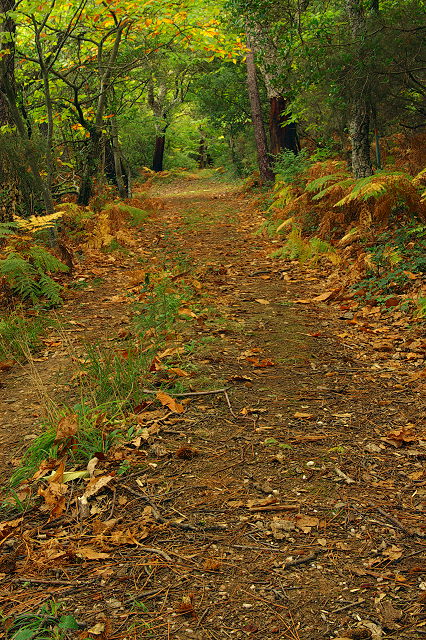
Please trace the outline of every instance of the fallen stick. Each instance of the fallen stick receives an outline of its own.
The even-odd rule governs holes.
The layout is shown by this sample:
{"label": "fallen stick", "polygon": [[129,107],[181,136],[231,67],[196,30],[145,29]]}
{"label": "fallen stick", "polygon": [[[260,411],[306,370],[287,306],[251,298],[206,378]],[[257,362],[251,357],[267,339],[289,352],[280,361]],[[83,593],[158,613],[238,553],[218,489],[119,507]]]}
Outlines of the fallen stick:
{"label": "fallen stick", "polygon": [[315,560],[317,557],[319,552],[317,551],[307,556],[287,562],[283,567],[285,569],[291,568],[297,566],[308,563]]}
{"label": "fallen stick", "polygon": [[[170,391],[171,394],[176,397],[181,397],[200,396],[225,393],[229,388],[223,388],[221,389],[195,392],[177,393]],[[167,393],[167,390],[157,389],[159,390],[154,390],[142,389],[142,392],[148,394],[157,394],[161,392]]]}

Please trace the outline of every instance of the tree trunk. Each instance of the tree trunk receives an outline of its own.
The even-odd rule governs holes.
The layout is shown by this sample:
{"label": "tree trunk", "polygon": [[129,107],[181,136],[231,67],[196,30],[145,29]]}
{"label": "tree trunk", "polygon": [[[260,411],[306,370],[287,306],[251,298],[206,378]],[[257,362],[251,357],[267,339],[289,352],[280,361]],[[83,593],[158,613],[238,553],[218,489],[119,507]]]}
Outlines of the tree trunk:
{"label": "tree trunk", "polygon": [[352,117],[349,125],[349,129],[352,151],[351,155],[352,167],[352,171],[355,178],[363,178],[373,174],[370,149],[370,105],[366,103],[365,97],[360,96],[359,100],[354,100],[352,106]]}
{"label": "tree trunk", "polygon": [[101,135],[97,130],[93,130],[87,144],[88,145],[84,168],[81,177],[77,204],[81,206],[88,206],[93,190],[93,180],[99,169],[99,166],[102,149],[101,140]]}
{"label": "tree trunk", "polygon": [[[14,39],[16,28],[14,21],[10,18],[5,18],[4,14],[9,11],[13,10],[15,6],[15,0],[0,0],[0,126],[9,125],[14,125],[13,120],[11,116],[5,91],[5,85],[8,84],[15,86],[15,54]],[[17,205],[20,198],[20,192],[16,177],[10,170],[8,160],[3,156],[0,162],[0,192],[2,196],[0,204],[0,222],[6,222],[12,220],[16,211]]]}
{"label": "tree trunk", "polygon": [[[373,174],[371,158],[370,137],[371,99],[371,82],[367,71],[365,75],[354,79],[353,92],[351,104],[351,115],[349,125],[349,132],[351,143],[352,172],[355,178],[363,178]],[[366,52],[362,50],[367,32],[366,23],[362,0],[346,0],[346,11],[355,46],[353,53],[358,61],[365,58]]]}
{"label": "tree trunk", "polygon": [[128,187],[126,183],[126,171],[125,173],[122,157],[122,153],[119,142],[117,124],[115,118],[111,118],[112,145],[114,164],[115,181],[118,189],[119,197],[123,199],[128,197]]}
{"label": "tree trunk", "polygon": [[163,171],[164,154],[165,148],[166,133],[166,129],[164,129],[157,134],[155,142],[155,147],[153,159],[153,163],[152,167],[154,172],[159,172]]}
{"label": "tree trunk", "polygon": [[286,124],[286,119],[284,115],[287,105],[284,97],[280,95],[276,95],[270,98],[270,114],[269,121],[270,143],[270,153],[274,156],[278,155],[281,151],[286,149],[291,151],[296,155],[300,150],[300,146],[297,131],[297,126],[295,122]]}
{"label": "tree trunk", "polygon": [[274,181],[274,175],[270,165],[270,160],[268,154],[266,135],[262,116],[262,112],[258,86],[256,68],[253,51],[250,49],[247,53],[246,59],[247,71],[247,82],[248,92],[251,108],[253,125],[256,145],[258,163],[260,174],[261,182],[270,182]]}

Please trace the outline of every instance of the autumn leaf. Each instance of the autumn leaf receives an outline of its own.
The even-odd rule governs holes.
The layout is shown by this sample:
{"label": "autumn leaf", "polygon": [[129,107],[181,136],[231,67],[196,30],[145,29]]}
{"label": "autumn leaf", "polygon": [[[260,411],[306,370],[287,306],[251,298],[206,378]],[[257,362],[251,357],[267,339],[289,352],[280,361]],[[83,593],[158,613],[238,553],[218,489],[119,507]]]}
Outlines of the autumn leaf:
{"label": "autumn leaf", "polygon": [[57,425],[55,443],[56,443],[63,439],[74,436],[77,432],[78,428],[78,418],[77,414],[68,414],[61,419]]}
{"label": "autumn leaf", "polygon": [[167,406],[172,412],[180,414],[184,412],[184,406],[167,394],[163,392],[158,392],[156,396],[157,398],[163,406]]}
{"label": "autumn leaf", "polygon": [[389,432],[386,436],[381,438],[381,440],[395,447],[399,448],[409,443],[418,441],[419,438],[414,435],[411,427],[401,427],[403,428],[396,429]]}
{"label": "autumn leaf", "polygon": [[95,477],[91,478],[83,495],[83,497],[87,499],[97,494],[112,481],[114,476],[110,475],[104,475],[106,476]]}
{"label": "autumn leaf", "polygon": [[110,554],[108,553],[99,552],[91,547],[87,546],[85,547],[80,547],[76,552],[76,556],[86,560],[100,560],[110,558]]}
{"label": "autumn leaf", "polygon": [[8,521],[0,523],[0,540],[2,540],[9,536],[21,523],[22,523],[23,519],[22,517],[15,520]]}
{"label": "autumn leaf", "polygon": [[40,511],[50,512],[49,520],[59,517],[64,512],[66,505],[66,501],[65,496],[68,490],[68,488],[66,484],[55,482],[50,482],[47,488],[39,488],[38,493],[44,500],[44,504],[40,506]]}

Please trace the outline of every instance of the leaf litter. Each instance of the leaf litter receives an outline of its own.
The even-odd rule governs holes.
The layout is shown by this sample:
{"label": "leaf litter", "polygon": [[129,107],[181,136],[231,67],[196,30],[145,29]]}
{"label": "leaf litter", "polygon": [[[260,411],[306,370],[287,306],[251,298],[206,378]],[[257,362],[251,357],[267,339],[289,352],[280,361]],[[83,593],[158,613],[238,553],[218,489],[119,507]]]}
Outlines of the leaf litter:
{"label": "leaf litter", "polygon": [[[426,628],[424,565],[425,452],[426,448],[422,339],[406,330],[398,313],[383,321],[380,312],[369,309],[342,318],[342,304],[333,291],[321,292],[315,272],[292,263],[290,280],[281,278],[269,256],[268,240],[251,241],[259,219],[250,201],[231,191],[213,207],[232,206],[240,218],[239,227],[228,222],[189,232],[185,225],[186,210],[193,206],[207,215],[214,204],[194,186],[194,192],[176,196],[170,184],[161,194],[167,205],[155,217],[157,228],[168,230],[177,245],[190,253],[206,300],[215,300],[226,313],[213,333],[202,313],[181,305],[179,315],[194,325],[186,329],[185,341],[216,335],[214,343],[192,358],[200,374],[190,375],[183,345],[169,345],[157,356],[153,377],[164,369],[161,362],[170,355],[178,358],[170,371],[179,378],[189,378],[192,393],[200,390],[202,380],[216,390],[226,379],[229,405],[223,392],[209,396],[208,404],[178,402],[171,391],[159,389],[133,413],[135,435],[79,469],[66,468],[66,447],[73,447],[78,425],[75,414],[68,414],[58,423],[56,437],[64,460],[44,462],[31,481],[15,491],[31,497],[21,514],[12,510],[0,525],[0,596],[3,613],[9,620],[48,598],[63,602],[85,628],[75,636],[101,638],[134,637],[181,638],[249,638],[417,638]],[[102,315],[97,300],[83,318],[92,337],[111,322],[111,314]],[[117,327],[127,299],[119,294],[115,271],[104,304],[116,306]],[[144,283],[146,274],[129,257],[127,267],[130,287]],[[144,252],[155,229],[145,228],[140,240]],[[160,242],[151,250],[156,261],[164,249]],[[268,280],[251,275],[255,271],[269,273]],[[284,298],[290,303],[283,308],[274,303]],[[243,249],[247,267],[234,247]]]}

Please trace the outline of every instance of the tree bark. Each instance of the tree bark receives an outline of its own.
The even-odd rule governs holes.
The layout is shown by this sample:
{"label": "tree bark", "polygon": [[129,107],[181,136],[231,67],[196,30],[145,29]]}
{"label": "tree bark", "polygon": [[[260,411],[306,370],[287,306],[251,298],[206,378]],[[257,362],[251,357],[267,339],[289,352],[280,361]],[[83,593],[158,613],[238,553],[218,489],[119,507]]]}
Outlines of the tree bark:
{"label": "tree bark", "polygon": [[267,142],[262,114],[261,104],[257,79],[257,71],[253,51],[250,49],[247,53],[246,59],[247,71],[247,84],[252,116],[252,121],[256,145],[258,163],[261,181],[265,183],[274,181],[274,175],[270,163],[270,159],[268,153]]}
{"label": "tree bark", "polygon": [[291,151],[296,155],[300,150],[300,146],[297,131],[297,126],[295,122],[290,123],[286,123],[286,119],[284,115],[287,105],[285,98],[278,94],[269,98],[270,106],[269,122],[270,142],[270,151],[271,155],[275,156],[285,149]]}
{"label": "tree bark", "polygon": [[87,151],[83,171],[81,176],[77,204],[81,206],[88,206],[93,192],[93,180],[99,168],[101,154],[102,150],[101,139],[101,133],[97,130],[93,129],[87,144]]}
{"label": "tree bark", "polygon": [[117,120],[115,116],[112,117],[110,122],[111,126],[111,138],[113,155],[115,179],[118,189],[119,197],[123,199],[128,197],[129,191],[128,177],[126,173],[121,147],[119,141]]}
{"label": "tree bark", "polygon": [[[5,17],[6,12],[13,10],[15,6],[15,0],[0,0],[0,126],[9,125],[13,125],[13,120],[11,116],[4,85],[9,84],[14,87],[15,85],[15,50],[14,41],[16,26],[13,19]],[[0,222],[6,222],[12,220],[16,210],[20,195],[19,188],[16,178],[10,171],[7,163],[4,158],[0,165],[0,191],[2,195],[0,206]]]}
{"label": "tree bark", "polygon": [[[351,143],[351,149],[352,171],[355,178],[363,178],[373,174],[371,158],[370,131],[371,107],[371,83],[367,72],[363,78],[354,78],[354,85],[352,89],[351,112],[349,124],[349,132]],[[361,50],[367,31],[365,17],[362,0],[346,0],[346,11],[355,46],[353,54],[358,60],[362,60],[366,53]]]}
{"label": "tree bark", "polygon": [[159,172],[163,171],[164,156],[166,136],[166,128],[157,134],[155,141],[155,146],[153,158],[153,162],[152,167],[154,172]]}
{"label": "tree bark", "polygon": [[99,94],[94,121],[94,124],[89,126],[82,115],[82,124],[90,134],[85,161],[81,178],[78,198],[77,203],[82,206],[88,206],[93,190],[93,181],[96,174],[100,174],[100,160],[102,156],[102,140],[105,108],[112,74],[118,55],[123,32],[126,25],[126,20],[117,27],[114,42],[103,72],[99,81]]}

